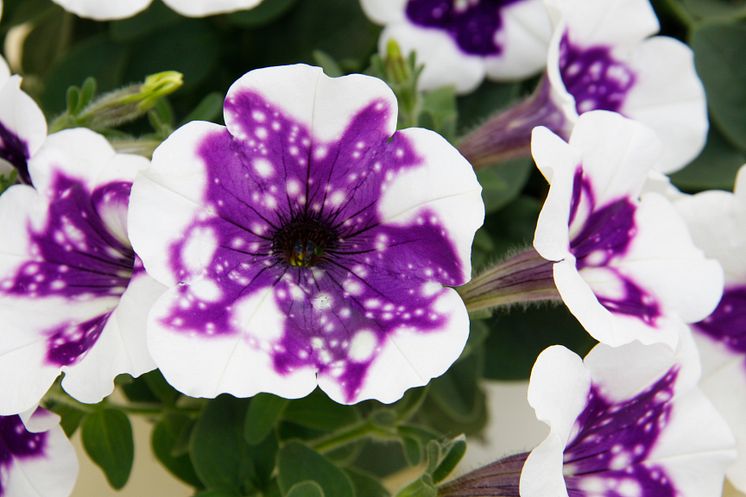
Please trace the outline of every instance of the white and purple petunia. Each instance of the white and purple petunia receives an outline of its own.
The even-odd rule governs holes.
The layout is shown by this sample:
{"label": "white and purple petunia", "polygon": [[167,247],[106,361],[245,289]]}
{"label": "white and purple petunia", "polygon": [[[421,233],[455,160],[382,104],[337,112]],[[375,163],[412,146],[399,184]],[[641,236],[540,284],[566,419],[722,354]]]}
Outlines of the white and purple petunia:
{"label": "white and purple petunia", "polygon": [[47,124],[43,113],[34,100],[20,88],[21,82],[20,76],[12,75],[5,60],[0,57],[0,174],[8,173],[15,169],[20,180],[26,183],[31,182],[28,170],[28,162],[30,158],[41,146],[47,135]]}
{"label": "white and purple petunia", "polygon": [[662,172],[669,173],[682,168],[698,155],[704,146],[708,128],[707,110],[704,89],[695,71],[692,51],[687,45],[669,37],[653,36],[659,29],[657,18],[648,0],[545,0],[554,22],[554,33],[548,54],[547,73],[551,88],[551,98],[563,111],[571,126],[578,115],[593,110],[605,110],[617,112],[648,125],[656,132],[663,144],[662,156],[657,167]]}
{"label": "white and purple petunia", "polygon": [[0,414],[18,413],[37,403],[60,373],[65,373],[62,385],[69,394],[83,402],[98,402],[112,391],[114,377],[120,373],[141,374],[154,368],[146,348],[145,324],[148,307],[162,289],[145,274],[128,241],[126,219],[131,183],[137,172],[149,163],[144,158],[116,153],[104,137],[85,129],[75,129],[52,134],[28,164],[33,186],[19,185],[10,188],[0,198],[0,227],[5,239],[0,251],[0,321],[3,327],[0,350]]}
{"label": "white and purple petunia", "polygon": [[[122,19],[134,16],[147,8],[154,0],[52,0],[65,9],[80,17],[93,19],[98,21]],[[163,0],[164,4],[181,15],[189,17],[201,17],[232,12],[240,10],[250,9],[260,4],[263,0]]]}
{"label": "white and purple petunia", "polygon": [[477,87],[485,77],[494,80],[511,80],[524,78],[538,72],[545,66],[551,27],[545,7],[540,0],[360,0],[369,19],[386,26],[379,41],[382,53],[390,39],[395,39],[405,53],[415,51],[419,63],[425,64],[420,79],[421,89],[432,89],[444,86],[454,86],[459,93],[468,93]]}
{"label": "white and purple petunia", "polygon": [[72,492],[78,474],[78,463],[75,451],[59,425],[59,417],[40,408],[21,415],[0,416],[0,497],[68,497]]}
{"label": "white and purple petunia", "polygon": [[690,335],[684,332],[675,352],[664,345],[644,345],[637,343],[615,348],[601,344],[594,348],[584,360],[564,347],[554,346],[541,353],[531,374],[528,398],[538,418],[551,428],[548,437],[530,453],[523,467],[520,483],[520,497],[720,497],[726,468],[736,456],[734,441],[727,424],[697,386],[700,374],[699,359]]}
{"label": "white and purple petunia", "polygon": [[134,182],[129,222],[131,240],[150,275],[171,288],[155,305],[148,324],[148,342],[155,361],[170,383],[189,396],[212,397],[224,392],[243,397],[266,391],[292,398],[306,395],[318,385],[338,402],[351,403],[370,398],[392,403],[408,389],[443,373],[462,351],[468,332],[468,313],[453,287],[470,279],[470,250],[473,237],[484,217],[481,189],[469,164],[438,134],[418,127],[396,132],[397,102],[391,90],[380,80],[359,74],[330,79],[317,67],[296,65],[261,69],[247,73],[230,88],[224,106],[225,127],[205,122],[192,122],[176,131],[155,151],[152,166]]}
{"label": "white and purple petunia", "polygon": [[591,335],[603,343],[616,346],[638,340],[647,344],[662,342],[674,347],[680,333],[688,328],[685,323],[697,322],[711,313],[722,295],[724,273],[717,261],[707,258],[694,244],[683,220],[665,197],[655,192],[641,193],[645,181],[660,155],[660,145],[653,132],[646,126],[611,112],[595,111],[581,115],[567,143],[546,128],[535,128],[532,141],[532,152],[538,167],[551,185],[547,199],[540,214],[534,238],[534,248],[543,258],[555,262],[553,270],[555,284],[565,304]]}
{"label": "white and purple petunia", "polygon": [[696,244],[703,249],[707,255],[716,259],[722,264],[725,272],[725,289],[722,299],[713,313],[703,320],[692,325],[694,336],[702,357],[704,372],[701,386],[729,423],[738,441],[739,457],[727,473],[734,486],[746,492],[746,166],[739,172],[734,193],[719,191],[709,191],[678,200],[675,205],[686,221]]}

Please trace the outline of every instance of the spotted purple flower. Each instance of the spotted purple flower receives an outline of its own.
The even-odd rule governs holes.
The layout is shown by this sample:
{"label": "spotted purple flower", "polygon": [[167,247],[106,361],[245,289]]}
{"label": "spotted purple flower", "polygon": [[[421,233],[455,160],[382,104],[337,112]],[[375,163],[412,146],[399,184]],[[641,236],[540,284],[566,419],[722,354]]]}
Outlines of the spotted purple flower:
{"label": "spotted purple flower", "polygon": [[146,349],[144,326],[148,306],[161,288],[144,274],[127,239],[126,218],[131,182],[138,170],[147,165],[147,160],[133,156],[116,154],[104,138],[88,130],[76,129],[51,135],[30,162],[30,174],[34,187],[23,185],[13,187],[0,196],[0,227],[6,238],[0,253],[0,320],[3,324],[3,339],[0,345],[0,413],[13,414],[35,406],[61,371],[66,374],[61,384],[72,396],[84,402],[98,402],[112,391],[114,377],[121,373],[140,374],[154,368]]}
{"label": "spotted purple flower", "polygon": [[30,496],[49,497],[68,497],[72,492],[78,471],[78,464],[75,451],[58,424],[59,420],[56,416],[42,409],[36,409],[32,414],[0,416],[0,497],[26,497]]}
{"label": "spotted purple flower", "polygon": [[703,361],[704,370],[702,388],[729,423],[738,443],[739,457],[729,469],[728,477],[739,490],[746,491],[746,423],[743,418],[746,411],[746,262],[744,258],[746,251],[746,166],[739,172],[734,193],[719,191],[709,191],[677,200],[676,207],[686,221],[695,242],[707,255],[716,259],[723,265],[725,276],[725,288],[723,296],[715,311],[704,319],[691,326]]}
{"label": "spotted purple flower", "polygon": [[706,140],[708,122],[704,90],[694,68],[691,48],[676,40],[660,36],[651,37],[660,29],[649,0],[601,0],[590,2],[583,0],[545,0],[554,20],[554,33],[550,47],[547,68],[553,103],[561,108],[571,127],[581,113],[596,110],[614,111],[646,124],[656,132],[664,146],[657,169],[668,174],[684,167],[702,150]]}
{"label": "spotted purple flower", "polygon": [[28,162],[30,158],[39,148],[45,140],[47,133],[46,119],[37,104],[20,88],[21,78],[16,75],[11,75],[5,60],[0,57],[0,174],[5,174],[15,169],[21,181],[29,184],[30,180],[28,168]]}
{"label": "spotted purple flower", "polygon": [[599,345],[582,361],[577,355],[558,345],[545,350],[538,358],[531,375],[528,398],[538,418],[550,427],[550,434],[527,458],[520,480],[520,496],[526,497],[720,497],[725,469],[735,457],[733,437],[726,423],[696,385],[700,374],[697,352],[690,335],[685,332],[675,353],[664,345],[644,345],[637,343],[617,348]]}
{"label": "spotted purple flower", "polygon": [[723,289],[722,270],[717,262],[706,258],[693,243],[684,222],[667,199],[655,192],[641,194],[643,186],[659,155],[659,144],[652,131],[642,125],[611,112],[595,111],[581,115],[567,143],[544,128],[537,128],[533,133],[532,150],[538,167],[551,184],[535,233],[534,246],[542,257],[554,262],[554,281],[564,302],[590,334],[602,342],[615,346],[639,340],[645,343],[665,343],[674,346],[686,323],[696,322],[710,314],[717,304]]}
{"label": "spotted purple flower", "polygon": [[224,392],[245,397],[264,391],[288,397],[305,396],[318,385],[337,401],[351,403],[372,397],[389,403],[399,398],[405,390],[441,374],[459,355],[469,330],[465,307],[451,286],[461,285],[470,278],[470,245],[484,214],[479,185],[469,164],[439,135],[421,128],[394,132],[398,109],[392,92],[378,79],[357,75],[334,79],[326,77],[319,68],[300,65],[255,70],[240,78],[228,91],[224,111],[226,127],[195,121],[178,130],[155,151],[152,166],[134,181],[129,234],[150,275],[170,287],[151,313],[148,330],[150,352],[169,382],[188,395],[212,397]]}
{"label": "spotted purple flower", "polygon": [[546,52],[551,32],[548,16],[541,0],[361,0],[363,8],[372,20],[386,26],[379,40],[382,52],[390,39],[395,39],[406,52],[415,51],[419,61],[425,65],[419,82],[424,90],[445,86],[454,86],[459,93],[469,93],[486,77],[493,80],[508,80],[524,78],[539,71],[546,64]]}

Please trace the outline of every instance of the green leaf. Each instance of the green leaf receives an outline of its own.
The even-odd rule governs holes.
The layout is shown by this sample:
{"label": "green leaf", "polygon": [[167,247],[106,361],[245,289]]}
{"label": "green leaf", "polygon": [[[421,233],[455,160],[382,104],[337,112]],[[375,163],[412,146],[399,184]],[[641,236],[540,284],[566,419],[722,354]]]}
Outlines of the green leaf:
{"label": "green leaf", "polygon": [[292,486],[285,496],[289,497],[325,497],[325,493],[319,484],[313,481],[303,481]]}
{"label": "green leaf", "polygon": [[82,441],[86,452],[94,463],[102,469],[110,485],[115,489],[121,489],[127,482],[131,472],[134,454],[134,447],[131,424],[128,418],[123,412],[113,409],[102,409],[86,416],[82,423]]}
{"label": "green leaf", "polygon": [[344,75],[344,73],[335,60],[331,56],[324,52],[320,50],[315,50],[312,54],[315,62],[321,67],[323,68],[325,74],[331,77],[338,77]]}
{"label": "green leaf", "polygon": [[492,379],[505,380],[527,379],[538,354],[547,347],[554,344],[561,344],[584,356],[593,346],[595,342],[563,305],[522,308],[516,307],[497,313],[486,322],[490,329],[490,333],[485,343],[485,355],[490,358],[485,365],[484,377]]}
{"label": "green leaf", "polygon": [[725,137],[736,145],[742,150],[746,150],[746,77],[746,64],[743,64],[743,54],[746,49],[746,25],[739,24],[713,23],[704,26],[694,32],[692,39],[696,67],[706,90],[708,102],[713,119]]}
{"label": "green leaf", "polygon": [[261,393],[252,398],[245,420],[244,431],[244,436],[247,442],[251,445],[256,445],[263,441],[269,434],[275,425],[280,419],[289,401],[281,397],[266,393]]}
{"label": "green leaf", "polygon": [[381,484],[377,478],[367,473],[351,468],[346,468],[345,472],[352,482],[355,489],[355,495],[358,497],[388,497],[391,495],[386,488]]}
{"label": "green leaf", "polygon": [[69,42],[69,33],[71,18],[59,7],[55,5],[48,9],[44,9],[27,27],[29,31],[26,36],[22,38],[22,48],[20,53],[22,57],[21,63],[25,73],[29,74],[46,75],[53,65],[65,51]]}
{"label": "green leaf", "polygon": [[52,400],[44,404],[48,409],[60,416],[61,420],[60,424],[68,438],[71,438],[73,434],[77,431],[87,412],[83,408],[79,409],[75,407],[70,403],[55,402]]}
{"label": "green leaf", "polygon": [[182,120],[181,125],[183,125],[191,121],[195,121],[199,120],[206,121],[215,121],[219,119],[222,113],[223,108],[224,98],[222,94],[217,92],[213,92],[206,95],[192,111]]}
{"label": "green leaf", "polygon": [[746,162],[746,153],[737,149],[723,138],[722,134],[712,125],[708,135],[707,143],[701,154],[691,163],[687,167],[671,176],[671,180],[677,187],[692,191],[697,191],[709,189],[719,189],[732,190],[736,175],[741,166]]}
{"label": "green leaf", "polygon": [[482,354],[475,354],[454,364],[447,373],[431,382],[430,389],[430,398],[446,413],[452,418],[460,422],[468,422],[474,419],[479,413],[479,400],[480,392],[478,383],[483,367]]}
{"label": "green leaf", "polygon": [[170,414],[163,417],[154,427],[151,438],[151,447],[156,457],[163,465],[168,470],[176,477],[194,487],[201,487],[201,482],[195,471],[188,454],[174,455],[174,448],[179,442],[185,431],[190,432],[194,423],[188,416],[177,414]]}
{"label": "green leaf", "polygon": [[243,483],[253,476],[253,468],[246,443],[243,438],[243,427],[247,406],[246,401],[227,395],[222,395],[208,403],[192,432],[190,442],[189,451],[194,468],[202,483],[209,489],[218,489],[241,493]]}
{"label": "green leaf", "polygon": [[[75,45],[53,66],[45,80],[45,87],[42,97],[43,107],[47,113],[63,112],[65,104],[65,98],[68,87],[78,84],[90,77],[95,78],[99,91],[108,91],[122,84],[122,76],[128,55],[128,49],[124,46],[111,42],[103,34],[90,37]],[[49,60],[44,62],[49,65]]]}
{"label": "green leaf", "polygon": [[167,27],[138,40],[133,46],[136,57],[132,57],[125,71],[125,79],[132,81],[142,80],[146,75],[168,70],[178,71],[183,74],[185,91],[191,89],[205,81],[213,72],[220,57],[220,41],[215,31],[206,20],[188,19]]}
{"label": "green leaf", "polygon": [[396,497],[437,497],[437,489],[428,474],[423,476],[407,486],[398,493],[397,492]]}
{"label": "green leaf", "polygon": [[705,19],[728,18],[742,18],[746,16],[746,0],[682,0],[684,6],[690,13],[699,18]]}
{"label": "green leaf", "polygon": [[261,4],[252,9],[236,12],[225,16],[228,21],[236,25],[247,28],[262,26],[276,20],[291,9],[298,0],[264,0]]}
{"label": "green leaf", "polygon": [[408,465],[413,466],[417,466],[421,462],[423,449],[422,444],[418,438],[403,435],[401,439],[403,449]]}
{"label": "green leaf", "polygon": [[157,369],[141,376],[141,377],[152,393],[162,402],[168,405],[173,405],[180,396],[180,393],[173,388],[166,380],[160,371]]}
{"label": "green leaf", "polygon": [[308,428],[323,431],[330,431],[355,422],[360,418],[357,409],[353,406],[347,406],[339,404],[329,399],[320,389],[317,389],[307,397],[289,402],[283,414],[283,420]]}
{"label": "green leaf", "polygon": [[458,116],[455,91],[450,87],[444,87],[439,89],[423,93],[422,103],[422,107],[420,115],[420,126],[436,131],[448,139],[453,140],[456,134],[456,126]]}
{"label": "green leaf", "polygon": [[324,457],[301,443],[291,442],[280,449],[278,456],[278,477],[280,488],[286,497],[291,488],[297,483],[310,480],[317,482],[324,492],[325,497],[355,497],[354,489],[349,477],[340,469]]}
{"label": "green leaf", "polygon": [[452,442],[447,446],[445,453],[436,468],[432,473],[432,478],[434,483],[438,483],[444,480],[456,467],[466,453],[467,446],[466,442],[463,438],[452,440]]}
{"label": "green leaf", "polygon": [[525,158],[518,158],[493,166],[482,169],[477,172],[477,177],[483,189],[482,194],[485,205],[486,212],[490,213],[498,211],[518,196],[527,182],[533,167],[532,161]]}

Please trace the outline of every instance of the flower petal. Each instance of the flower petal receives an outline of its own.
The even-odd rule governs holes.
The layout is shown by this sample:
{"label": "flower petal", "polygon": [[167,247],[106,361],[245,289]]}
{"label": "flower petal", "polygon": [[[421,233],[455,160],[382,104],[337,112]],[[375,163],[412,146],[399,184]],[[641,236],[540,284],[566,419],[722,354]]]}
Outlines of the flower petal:
{"label": "flower petal", "polygon": [[485,58],[486,72],[489,79],[498,81],[525,78],[535,74],[546,65],[548,48],[552,32],[549,16],[542,0],[526,0],[510,4],[501,11],[503,18],[503,27],[500,37],[505,48],[502,54],[496,57]]}
{"label": "flower petal", "polygon": [[5,170],[9,165],[17,170],[21,179],[28,182],[29,176],[27,161],[39,148],[45,140],[47,133],[46,119],[41,110],[31,97],[20,89],[21,80],[19,76],[4,77],[6,65],[0,65],[0,137],[2,141],[0,148],[0,164]]}
{"label": "flower petal", "polygon": [[457,93],[462,94],[470,93],[481,83],[485,76],[486,70],[483,60],[479,57],[463,53],[453,42],[450,36],[444,32],[416,27],[407,22],[391,24],[384,29],[379,40],[379,51],[384,54],[389,40],[395,40],[399,45],[403,54],[416,53],[418,62],[425,64],[419,78],[419,87],[423,90],[431,90],[448,86],[454,87]]}
{"label": "flower petal", "polygon": [[692,50],[680,41],[666,37],[658,36],[649,39],[638,45],[625,61],[636,74],[635,82],[619,112],[652,128],[663,143],[663,152],[658,169],[666,174],[680,169],[696,157],[705,145],[708,127],[707,109],[704,88],[695,71]]}
{"label": "flower petal", "polygon": [[[0,494],[6,497],[42,496],[47,497],[68,497],[72,492],[78,472],[78,463],[74,448],[65,435],[61,427],[56,423],[44,430],[34,433],[25,430],[23,424],[18,416],[0,418],[0,442],[8,453],[3,455],[8,457],[0,466],[2,470],[0,477]],[[43,409],[38,409],[32,418],[51,417]],[[37,425],[41,422],[34,420]]]}
{"label": "flower petal", "polygon": [[243,10],[250,9],[260,4],[263,0],[164,0],[165,4],[175,11],[184,16],[191,17],[203,17],[212,15],[221,14]]}
{"label": "flower petal", "polygon": [[126,0],[114,2],[103,2],[99,0],[53,0],[65,9],[75,14],[80,17],[102,21],[128,18],[144,10],[150,4],[152,0]]}

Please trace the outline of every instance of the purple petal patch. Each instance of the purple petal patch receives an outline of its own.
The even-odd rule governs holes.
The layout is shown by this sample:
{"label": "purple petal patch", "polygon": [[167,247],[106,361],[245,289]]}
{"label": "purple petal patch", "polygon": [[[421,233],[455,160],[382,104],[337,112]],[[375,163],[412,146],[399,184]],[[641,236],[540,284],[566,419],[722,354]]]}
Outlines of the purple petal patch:
{"label": "purple petal patch", "polygon": [[723,344],[732,351],[746,356],[746,286],[726,288],[718,306],[712,314],[702,321],[694,325],[696,329],[713,339]]}
{"label": "purple petal patch", "polygon": [[572,239],[570,245],[570,250],[576,258],[578,271],[587,268],[603,268],[612,273],[619,279],[623,292],[623,298],[612,298],[604,296],[597,296],[600,303],[611,312],[636,317],[649,325],[654,326],[657,318],[662,314],[655,299],[631,279],[613,266],[613,261],[626,253],[636,233],[635,216],[636,206],[630,199],[625,197],[610,202],[602,206],[597,206],[592,185],[584,174],[581,166],[575,172],[569,222],[570,226],[576,220],[581,203],[588,207],[589,215],[583,220],[580,228]]}
{"label": "purple petal patch", "polygon": [[503,23],[502,9],[521,0],[408,0],[405,13],[411,22],[422,27],[437,29],[446,32],[463,52],[470,55],[493,56],[500,55],[503,49],[498,40]]}
{"label": "purple petal patch", "polygon": [[31,183],[27,162],[30,156],[28,144],[15,133],[8,128],[0,121],[0,158],[10,163],[18,171],[18,176],[24,183],[29,184]]}
{"label": "purple petal patch", "polygon": [[606,399],[598,385],[592,385],[585,408],[576,421],[575,434],[564,450],[564,473],[569,495],[573,497],[589,496],[622,497],[673,497],[678,493],[663,469],[650,463],[647,459],[670,419],[675,382],[679,371],[674,367],[650,387],[633,398],[618,402]]}
{"label": "purple petal patch", "polygon": [[44,457],[47,439],[47,433],[32,433],[27,430],[18,414],[11,416],[0,416],[0,497],[5,496],[5,486],[7,483],[7,475],[13,464],[14,460]]}
{"label": "purple petal patch", "polygon": [[[198,150],[206,165],[207,184],[205,198],[209,214],[197,219],[171,251],[172,269],[180,280],[181,297],[163,321],[169,328],[206,335],[249,332],[248,345],[267,350],[279,375],[307,365],[337,378],[349,400],[357,394],[377,353],[396,329],[404,327],[423,332],[442,328],[447,318],[434,307],[444,285],[461,285],[463,269],[456,251],[437,215],[422,208],[414,221],[405,225],[387,224],[378,211],[381,198],[396,174],[421,163],[410,142],[400,134],[388,136],[387,123],[391,110],[385,101],[373,101],[355,115],[338,141],[322,143],[306,128],[253,92],[244,91],[228,98],[226,110],[239,117],[240,136],[236,139],[226,131],[205,136]],[[246,329],[246,319],[240,311],[241,303],[267,288],[284,321],[281,335],[262,345],[256,337],[267,333],[260,329]],[[190,247],[215,247],[210,261],[195,261]]]}
{"label": "purple petal patch", "polygon": [[561,76],[566,89],[575,99],[578,114],[594,110],[605,110],[619,112],[629,92],[635,84],[636,75],[628,66],[613,57],[610,47],[602,46],[581,47],[572,43],[569,38],[568,33],[565,33],[560,43],[559,67]]}
{"label": "purple petal patch", "polygon": [[[111,233],[104,220],[112,211],[121,212],[127,205],[131,184],[126,182],[114,182],[99,186],[91,192],[82,182],[58,173],[55,178],[45,226],[39,231],[29,223],[30,260],[22,264],[14,276],[0,281],[0,293],[33,299],[56,297],[82,302],[110,297],[119,298],[124,292],[132,276],[135,257],[133,250]],[[66,323],[47,331],[48,341],[47,362],[59,366],[71,364],[94,345],[103,328],[114,305],[107,311],[84,322]]]}

